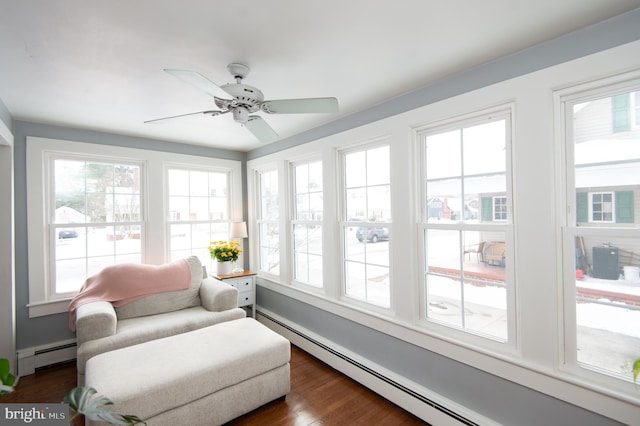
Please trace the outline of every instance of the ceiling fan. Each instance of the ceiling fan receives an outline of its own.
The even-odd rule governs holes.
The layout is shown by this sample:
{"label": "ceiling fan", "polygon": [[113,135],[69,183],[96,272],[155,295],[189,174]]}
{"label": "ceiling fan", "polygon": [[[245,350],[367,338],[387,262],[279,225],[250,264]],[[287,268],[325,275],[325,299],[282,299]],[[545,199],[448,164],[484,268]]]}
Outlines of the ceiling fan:
{"label": "ceiling fan", "polygon": [[220,86],[215,84],[198,72],[182,70],[166,69],[164,71],[201,90],[213,97],[218,110],[209,110],[145,121],[145,123],[154,123],[184,117],[202,115],[217,116],[232,113],[233,119],[245,127],[260,141],[266,143],[277,139],[278,135],[261,116],[252,114],[258,112],[273,114],[318,113],[333,113],[338,112],[338,103],[336,97],[269,100],[264,100],[264,95],[258,88],[241,83],[243,78],[247,76],[250,70],[248,66],[238,63],[231,63],[226,67],[237,82]]}

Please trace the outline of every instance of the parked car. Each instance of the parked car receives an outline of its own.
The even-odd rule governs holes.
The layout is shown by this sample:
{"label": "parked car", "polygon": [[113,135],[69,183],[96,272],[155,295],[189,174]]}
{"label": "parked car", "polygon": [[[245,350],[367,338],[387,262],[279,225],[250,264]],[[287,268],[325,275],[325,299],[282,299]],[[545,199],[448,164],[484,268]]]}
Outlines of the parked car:
{"label": "parked car", "polygon": [[361,242],[366,238],[367,242],[375,243],[382,240],[388,240],[389,236],[389,227],[359,227],[356,231],[356,238]]}
{"label": "parked car", "polygon": [[58,236],[59,239],[76,238],[78,237],[78,233],[76,230],[72,229],[63,229],[59,231]]}

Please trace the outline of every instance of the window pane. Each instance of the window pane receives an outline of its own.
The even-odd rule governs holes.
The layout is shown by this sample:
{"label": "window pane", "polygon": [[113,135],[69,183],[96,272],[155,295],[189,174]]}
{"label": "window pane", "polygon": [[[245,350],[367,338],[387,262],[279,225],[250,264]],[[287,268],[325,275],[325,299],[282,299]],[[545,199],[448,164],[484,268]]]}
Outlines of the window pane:
{"label": "window pane", "polygon": [[170,258],[174,259],[192,255],[198,256],[203,264],[212,268],[210,255],[207,249],[211,241],[224,240],[228,239],[229,200],[227,194],[228,174],[223,172],[213,172],[202,170],[191,170],[169,169],[167,174],[169,182],[168,203],[168,210],[167,215],[170,226]]}
{"label": "window pane", "polygon": [[358,152],[352,153],[345,155],[345,182],[346,188],[354,188],[366,186],[366,178],[367,174],[366,163],[366,155],[364,151],[360,151]]}
{"label": "window pane", "polygon": [[366,151],[367,186],[388,184],[390,181],[390,172],[389,149],[388,145]]}
{"label": "window pane", "polygon": [[501,232],[459,231],[453,230],[427,230],[427,272],[426,282],[427,294],[427,318],[490,337],[507,340],[507,296],[505,278],[505,235]]}
{"label": "window pane", "polygon": [[322,286],[322,238],[321,227],[312,225],[294,225],[294,274],[296,280],[316,286]]}
{"label": "window pane", "polygon": [[279,252],[278,245],[279,247],[278,224],[265,223],[260,225],[260,255],[261,269],[274,274],[279,274]]}
{"label": "window pane", "polygon": [[506,131],[505,127],[506,121],[500,120],[469,127],[463,129],[463,157],[464,173],[466,176],[499,172],[505,172],[506,168],[505,143]]}
{"label": "window pane", "polygon": [[638,349],[640,345],[640,308],[636,305],[640,292],[640,263],[637,258],[640,247],[639,241],[629,238],[607,238],[607,243],[603,244],[603,238],[579,236],[576,241],[575,269],[583,272],[576,276],[575,285],[576,290],[577,362],[628,378],[630,374],[631,362],[638,357]]}
{"label": "window pane", "polygon": [[[345,222],[363,222],[361,226],[354,227],[353,224],[345,224],[344,233],[344,273],[345,281],[344,290],[346,295],[381,307],[390,307],[390,287],[389,250],[391,210],[389,145],[385,145],[345,154],[343,160],[345,175],[345,186],[343,195],[345,200]],[[373,222],[384,222],[379,225]]]}
{"label": "window pane", "polygon": [[52,162],[54,176],[53,191],[55,201],[54,224],[51,235],[56,241],[52,256],[55,262],[51,291],[54,295],[78,291],[87,276],[97,273],[104,266],[120,262],[124,259],[133,259],[140,263],[142,250],[142,221],[140,182],[140,166],[136,165],[56,158]]}
{"label": "window pane", "polygon": [[[294,273],[294,281],[318,287],[322,287],[322,229],[323,207],[322,178],[322,164],[319,160],[311,163],[297,164],[292,168],[295,186],[294,190],[296,203],[293,228],[294,241],[293,245]],[[302,220],[306,223],[298,223]]]}
{"label": "window pane", "polygon": [[[570,198],[575,200],[575,215],[567,218],[575,233],[575,256],[565,259],[565,276],[576,276],[566,284],[575,291],[575,317],[565,319],[576,327],[576,335],[567,336],[575,352],[572,357],[583,366],[627,380],[631,377],[631,363],[637,358],[640,345],[640,312],[637,301],[640,294],[640,254],[639,216],[636,212],[640,195],[640,128],[634,126],[634,101],[637,97],[637,90],[577,103],[570,106],[573,139],[566,142],[574,147],[567,173],[573,175],[576,187],[567,189]],[[624,228],[625,236],[621,237],[620,228]]]}
{"label": "window pane", "polygon": [[279,216],[278,189],[278,179],[276,171],[268,171],[270,172],[265,172],[260,175],[260,194],[261,208],[260,215],[262,220],[277,220]]}
{"label": "window pane", "polygon": [[426,139],[426,173],[427,180],[439,179],[461,175],[461,130],[454,130],[447,132],[433,135],[429,135]]}
{"label": "window pane", "polygon": [[259,201],[260,208],[258,221],[259,233],[259,254],[260,270],[273,274],[278,275],[280,270],[279,265],[280,256],[279,249],[279,198],[278,175],[277,170],[270,170],[259,173],[258,177],[259,181]]}

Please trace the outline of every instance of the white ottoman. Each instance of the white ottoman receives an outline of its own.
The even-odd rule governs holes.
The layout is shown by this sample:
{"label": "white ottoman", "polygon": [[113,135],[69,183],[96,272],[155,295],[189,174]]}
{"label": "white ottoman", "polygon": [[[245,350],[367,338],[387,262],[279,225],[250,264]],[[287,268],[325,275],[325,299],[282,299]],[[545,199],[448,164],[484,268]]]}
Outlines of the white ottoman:
{"label": "white ottoman", "polygon": [[113,401],[117,412],[135,415],[146,421],[149,426],[164,425],[216,425],[224,423],[276,399],[284,397],[290,390],[290,344],[288,340],[251,318],[243,318],[101,354],[89,359],[86,366],[85,386],[92,387]]}

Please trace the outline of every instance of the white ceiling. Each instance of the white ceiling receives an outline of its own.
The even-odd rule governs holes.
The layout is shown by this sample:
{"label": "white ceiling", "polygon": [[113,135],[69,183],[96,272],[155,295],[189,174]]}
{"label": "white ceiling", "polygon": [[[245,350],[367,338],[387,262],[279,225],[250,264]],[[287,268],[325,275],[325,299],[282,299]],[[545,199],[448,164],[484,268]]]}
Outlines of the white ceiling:
{"label": "white ceiling", "polygon": [[263,146],[228,115],[156,124],[143,124],[147,120],[216,108],[211,97],[162,71],[166,68],[195,70],[220,85],[234,82],[225,67],[231,62],[243,62],[252,68],[244,83],[260,88],[267,99],[336,96],[341,109],[338,114],[261,115],[283,139],[425,86],[444,77],[639,7],[640,1],[624,0],[395,0],[325,0],[321,1],[275,0],[250,1],[174,0],[0,0],[0,98],[14,119],[244,151]]}

